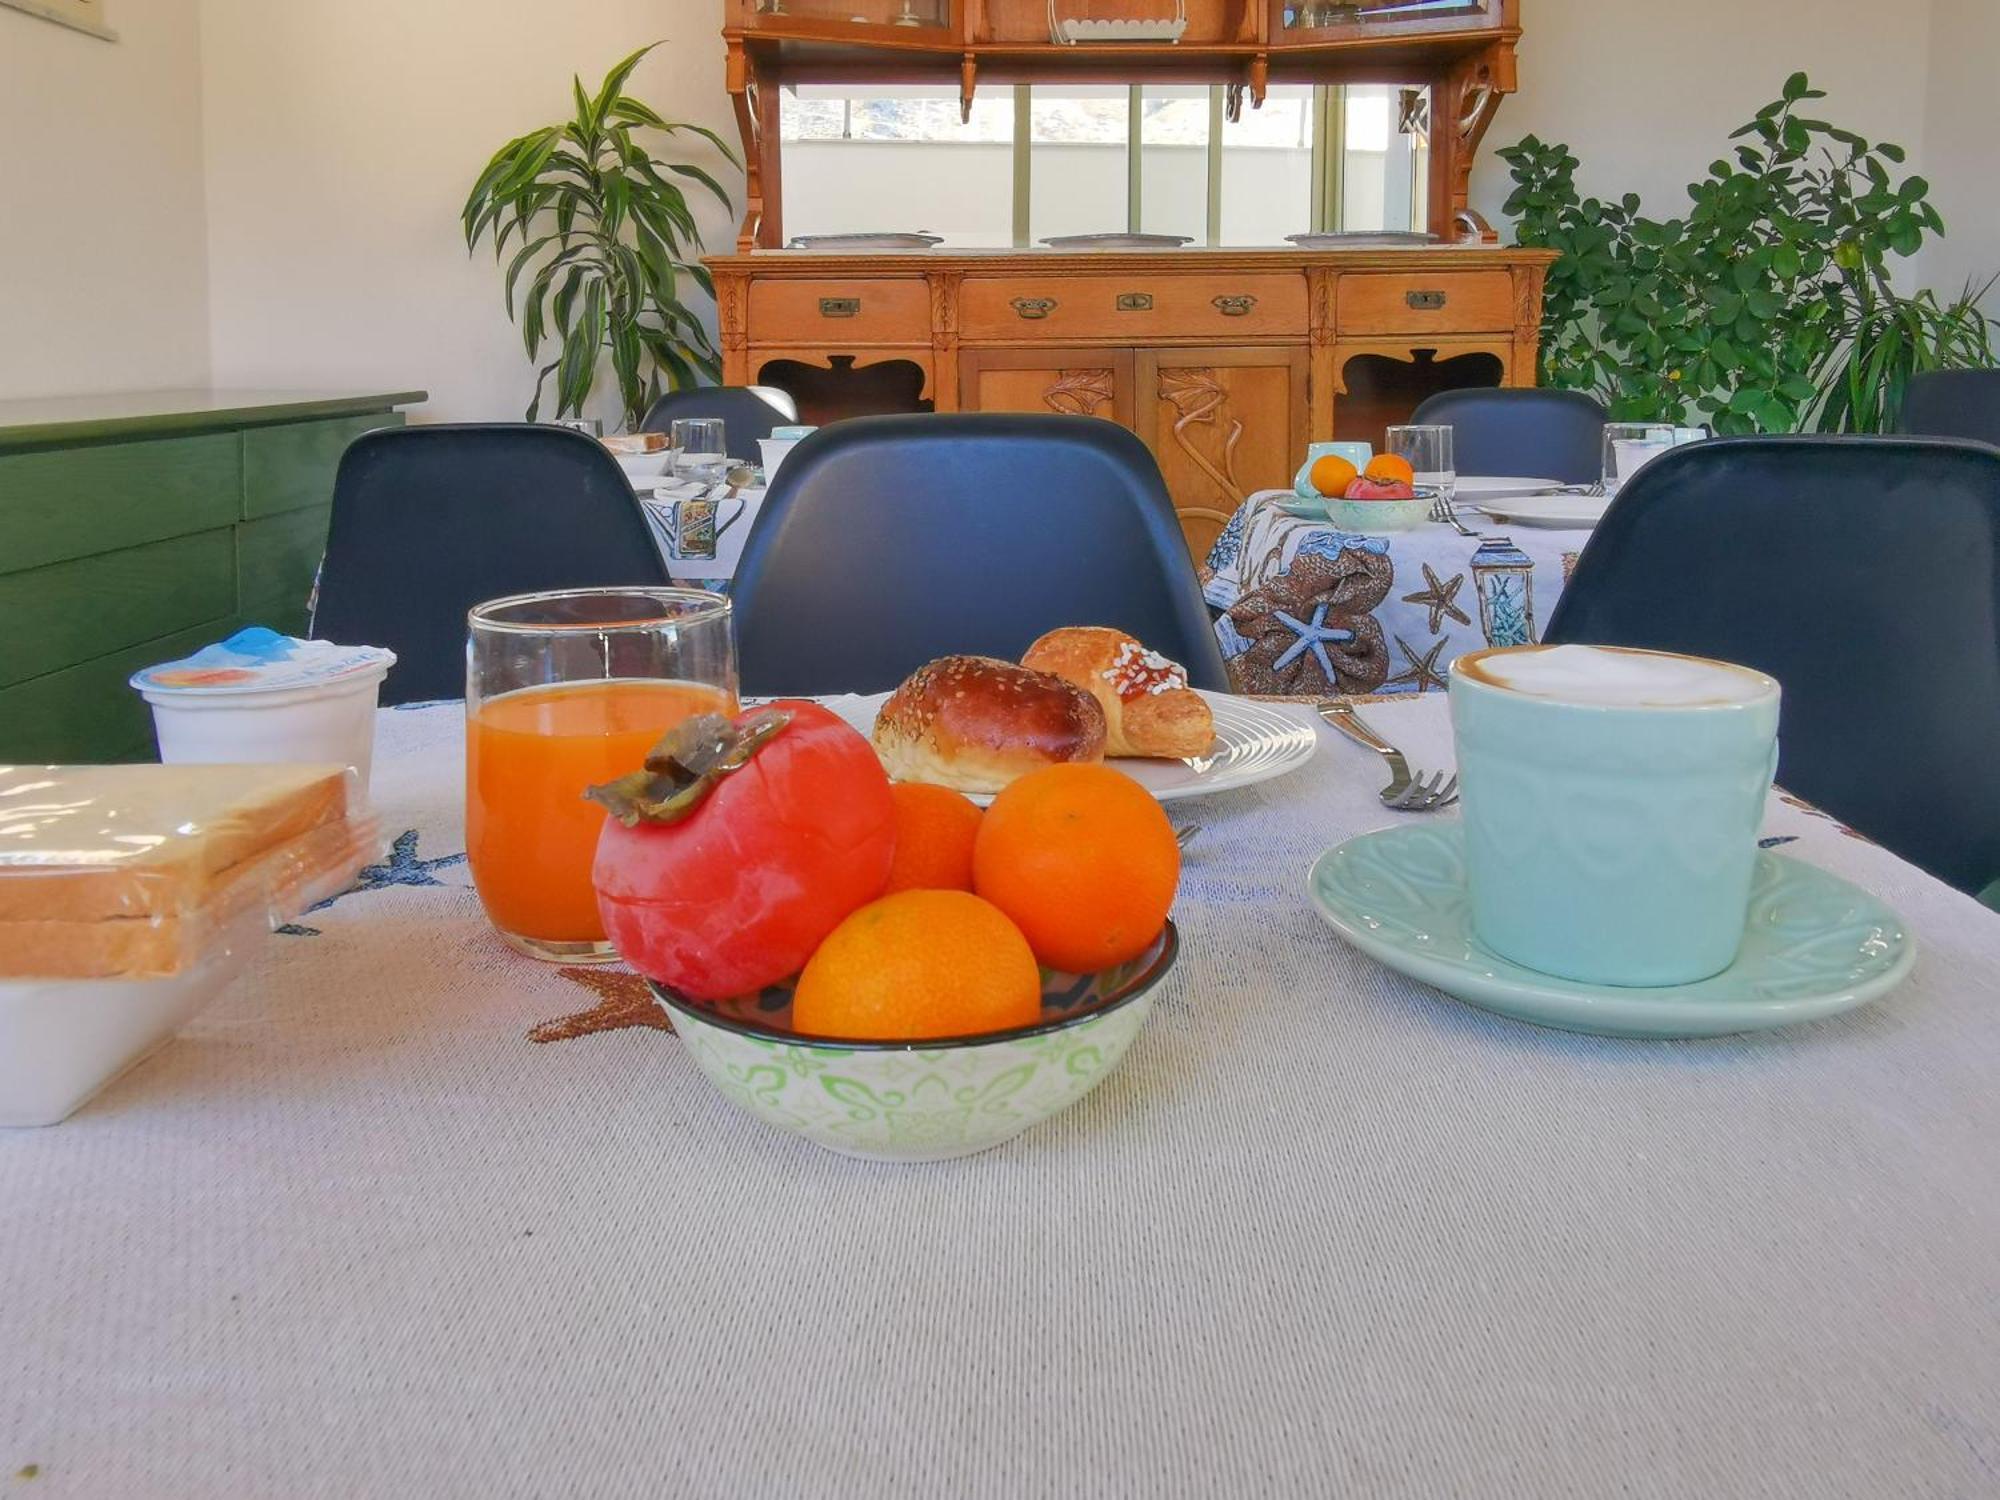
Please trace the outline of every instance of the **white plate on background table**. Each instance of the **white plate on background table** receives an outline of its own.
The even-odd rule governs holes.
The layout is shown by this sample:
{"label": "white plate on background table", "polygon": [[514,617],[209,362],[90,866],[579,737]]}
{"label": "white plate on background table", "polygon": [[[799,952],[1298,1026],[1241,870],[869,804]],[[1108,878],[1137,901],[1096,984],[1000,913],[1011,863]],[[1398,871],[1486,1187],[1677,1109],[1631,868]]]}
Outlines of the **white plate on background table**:
{"label": "white plate on background table", "polygon": [[[1185,760],[1117,758],[1104,762],[1131,776],[1163,803],[1215,794],[1269,780],[1295,770],[1310,760],[1318,745],[1318,732],[1305,721],[1303,709],[1263,702],[1233,695],[1199,690],[1213,711],[1216,738],[1208,755]],[[824,698],[825,705],[865,735],[871,735],[876,716],[889,693]],[[982,806],[992,802],[991,794],[969,794]]]}
{"label": "white plate on background table", "polygon": [[1509,499],[1466,502],[1466,507],[1496,520],[1525,526],[1564,529],[1590,529],[1600,522],[1610,502],[1609,497],[1566,494],[1553,494]]}
{"label": "white plate on background table", "polygon": [[1499,476],[1460,475],[1454,484],[1454,501],[1477,505],[1490,501],[1552,494],[1565,488],[1563,481],[1551,479]]}

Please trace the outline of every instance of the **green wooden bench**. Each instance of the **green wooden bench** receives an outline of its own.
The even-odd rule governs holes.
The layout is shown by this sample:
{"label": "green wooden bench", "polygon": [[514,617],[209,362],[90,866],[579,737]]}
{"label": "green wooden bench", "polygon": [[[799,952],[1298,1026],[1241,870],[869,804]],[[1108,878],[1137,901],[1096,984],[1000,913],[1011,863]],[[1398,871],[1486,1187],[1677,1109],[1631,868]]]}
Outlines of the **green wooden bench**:
{"label": "green wooden bench", "polygon": [[0,763],[95,762],[151,758],[150,713],[125,681],[137,668],[176,657],[251,623],[303,635],[309,590],[324,545],[336,466],[347,444],[366,430],[403,423],[397,408],[427,399],[418,391],[353,395],[200,390],[0,402]]}

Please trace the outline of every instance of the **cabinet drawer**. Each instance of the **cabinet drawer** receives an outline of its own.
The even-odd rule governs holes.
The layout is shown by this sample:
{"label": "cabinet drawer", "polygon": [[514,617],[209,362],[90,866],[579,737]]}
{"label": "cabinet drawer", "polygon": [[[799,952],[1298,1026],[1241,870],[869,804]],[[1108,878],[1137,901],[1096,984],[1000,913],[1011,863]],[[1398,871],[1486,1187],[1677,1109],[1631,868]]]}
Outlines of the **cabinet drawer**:
{"label": "cabinet drawer", "polygon": [[1341,334],[1505,332],[1513,327],[1513,280],[1507,271],[1435,272],[1342,275],[1336,286],[1336,328]]}
{"label": "cabinet drawer", "polygon": [[840,280],[753,280],[749,290],[748,336],[753,343],[929,344],[931,340],[929,287],[923,279],[844,279]]}
{"label": "cabinet drawer", "polygon": [[1163,338],[1214,338],[1303,337],[1306,325],[1306,285],[1303,276],[1278,274],[1164,274],[1144,271],[1121,275],[967,278],[961,294],[960,328],[964,339],[1053,341],[1081,338],[1147,343]]}

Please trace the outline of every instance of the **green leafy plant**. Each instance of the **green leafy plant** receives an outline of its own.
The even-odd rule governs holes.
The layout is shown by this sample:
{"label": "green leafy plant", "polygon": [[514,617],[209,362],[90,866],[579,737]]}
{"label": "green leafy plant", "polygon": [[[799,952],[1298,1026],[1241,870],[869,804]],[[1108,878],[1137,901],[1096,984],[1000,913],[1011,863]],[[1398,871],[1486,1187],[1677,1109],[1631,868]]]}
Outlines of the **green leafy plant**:
{"label": "green leafy plant", "polygon": [[1564,146],[1529,137],[1502,152],[1516,184],[1504,211],[1516,217],[1519,242],[1560,250],[1547,282],[1540,372],[1542,384],[1592,392],[1621,420],[1708,421],[1724,433],[1797,430],[1882,431],[1894,424],[1908,376],[1918,370],[1993,363],[1991,324],[1978,306],[1983,287],[1944,304],[1930,290],[1904,297],[1891,285],[1890,260],[1911,256],[1944,227],[1921,176],[1895,177],[1906,153],[1802,113],[1800,106],[1824,97],[1801,72],[1787,80],[1782,95],[1732,136],[1734,151],[1689,188],[1690,208],[1680,219],[1645,218],[1636,194],[1610,202],[1580,195],[1573,178],[1580,161]]}
{"label": "green leafy plant", "polygon": [[490,236],[497,264],[517,241],[505,272],[505,307],[518,324],[530,360],[540,360],[545,342],[554,342],[556,358],[541,367],[526,418],[536,421],[550,375],[555,375],[555,416],[579,414],[597,381],[600,358],[607,350],[627,423],[635,428],[647,407],[663,390],[720,380],[720,362],[707,326],[681,299],[687,281],[713,296],[712,278],[698,260],[702,237],[676,177],[703,185],[728,209],[731,199],[714,177],[696,165],[655,157],[636,138],[639,131],[699,135],[735,166],[738,159],[712,130],[669,120],[622,90],[650,46],[630,55],[609,72],[593,95],[574,77],[575,117],[519,136],[500,149],[480,173],[461,216],[468,250]]}

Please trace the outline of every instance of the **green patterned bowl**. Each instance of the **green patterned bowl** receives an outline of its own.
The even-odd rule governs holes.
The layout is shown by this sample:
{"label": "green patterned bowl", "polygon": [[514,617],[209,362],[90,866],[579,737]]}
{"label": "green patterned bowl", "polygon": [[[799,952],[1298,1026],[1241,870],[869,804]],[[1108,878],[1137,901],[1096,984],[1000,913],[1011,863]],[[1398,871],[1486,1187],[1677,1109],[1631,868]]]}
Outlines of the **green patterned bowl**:
{"label": "green patterned bowl", "polygon": [[1076,1102],[1115,1068],[1150,1014],[1156,990],[1178,956],[1178,934],[1171,921],[1150,949],[1132,962],[1090,977],[1044,971],[1043,1018],[1034,1026],[918,1044],[835,1040],[803,1035],[790,1029],[790,986],[715,1004],[694,1001],[655,983],[652,990],[697,1065],[724,1096],[756,1118],[844,1155],[883,1161],[933,1161],[969,1155],[1003,1143]]}

